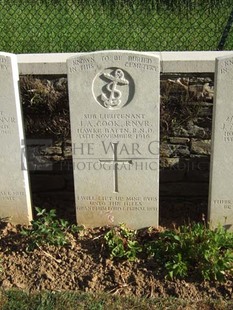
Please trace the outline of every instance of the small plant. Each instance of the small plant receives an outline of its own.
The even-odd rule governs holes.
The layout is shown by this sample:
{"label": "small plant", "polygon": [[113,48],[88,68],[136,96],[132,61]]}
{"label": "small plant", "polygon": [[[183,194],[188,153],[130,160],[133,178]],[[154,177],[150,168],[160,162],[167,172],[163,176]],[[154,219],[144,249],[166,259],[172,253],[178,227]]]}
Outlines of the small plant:
{"label": "small plant", "polygon": [[45,209],[41,209],[36,207],[37,215],[35,220],[31,221],[31,227],[27,229],[28,228],[21,228],[21,234],[27,237],[29,241],[28,250],[32,250],[37,247],[39,247],[46,244],[49,245],[61,246],[65,245],[69,243],[66,236],[67,231],[70,230],[73,234],[79,230],[79,227],[75,225],[69,226],[69,224],[66,220],[62,219],[57,219],[56,212],[54,209],[47,211]]}
{"label": "small plant", "polygon": [[110,251],[111,258],[117,257],[120,258],[125,258],[129,260],[130,261],[135,261],[137,257],[137,254],[142,251],[142,247],[141,247],[136,239],[136,231],[128,229],[123,223],[119,227],[115,227],[113,228],[105,234],[104,238]]}
{"label": "small plant", "polygon": [[193,224],[195,225],[182,226],[178,229],[173,231],[166,231],[158,234],[157,239],[147,244],[148,251],[155,259],[161,268],[165,268],[168,277],[172,279],[177,277],[184,278],[194,273],[206,280],[224,280],[226,274],[233,272],[233,234],[220,227],[214,231],[209,229],[201,224]]}

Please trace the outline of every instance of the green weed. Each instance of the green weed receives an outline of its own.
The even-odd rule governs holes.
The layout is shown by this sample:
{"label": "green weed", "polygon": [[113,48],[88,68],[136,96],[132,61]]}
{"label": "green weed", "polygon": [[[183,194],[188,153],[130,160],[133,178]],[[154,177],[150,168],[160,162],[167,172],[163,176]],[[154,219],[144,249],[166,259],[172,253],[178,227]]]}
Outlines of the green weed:
{"label": "green weed", "polygon": [[165,272],[165,276],[171,279],[178,278],[184,278],[189,277],[195,274],[201,279],[208,280],[214,280],[223,281],[227,275],[233,273],[233,233],[227,231],[223,228],[219,227],[215,230],[211,230],[202,224],[199,223],[187,226],[183,226],[174,230],[167,230],[163,232],[157,232],[153,237],[152,241],[142,240],[140,244],[137,240],[137,232],[133,230],[129,230],[124,224],[113,228],[105,234],[104,239],[110,251],[111,258],[121,258],[133,261],[137,259],[139,253],[143,250],[147,250],[148,255],[155,259],[161,271]]}
{"label": "green weed", "polygon": [[136,231],[128,229],[124,224],[122,224],[118,227],[114,227],[109,231],[105,234],[104,238],[108,247],[110,251],[111,258],[125,258],[130,261],[132,261],[136,260],[137,256],[138,253],[142,251],[142,247],[141,247],[136,239]]}
{"label": "green weed", "polygon": [[184,278],[194,273],[205,280],[224,280],[227,273],[231,273],[233,270],[233,234],[220,227],[214,231],[201,224],[193,224],[195,225],[183,226],[178,229],[159,233],[156,239],[147,244],[148,253],[153,256],[161,268],[165,268],[168,277],[172,279],[177,277]]}
{"label": "green weed", "polygon": [[[138,258],[139,253],[143,251],[155,260],[162,272],[170,279],[179,278],[185,278],[194,275],[205,280],[216,280],[221,281],[225,280],[227,276],[233,273],[233,233],[227,231],[223,228],[219,227],[215,230],[211,230],[202,224],[198,223],[193,225],[183,226],[174,230],[168,230],[161,232],[156,232],[151,241],[140,239],[140,243],[137,239],[137,231],[128,229],[123,223],[118,227],[111,228],[104,236],[105,243],[109,250],[111,258],[119,258],[134,261]],[[75,233],[79,232],[81,228],[75,225],[70,226],[68,222],[61,219],[57,219],[55,210],[46,211],[36,208],[37,214],[37,218],[31,222],[31,227],[22,229],[20,233],[28,238],[28,250],[32,250],[37,247],[47,244],[48,245],[63,246],[69,243],[67,236],[67,232]]]}
{"label": "green weed", "polygon": [[20,233],[28,238],[28,250],[32,250],[37,247],[47,244],[48,245],[63,246],[69,243],[66,234],[69,230],[72,233],[77,233],[80,229],[80,227],[73,225],[69,225],[68,221],[61,219],[57,219],[56,212],[53,208],[51,211],[46,211],[46,209],[41,209],[36,207],[37,214],[35,220],[31,221],[31,227],[27,228],[22,228]]}

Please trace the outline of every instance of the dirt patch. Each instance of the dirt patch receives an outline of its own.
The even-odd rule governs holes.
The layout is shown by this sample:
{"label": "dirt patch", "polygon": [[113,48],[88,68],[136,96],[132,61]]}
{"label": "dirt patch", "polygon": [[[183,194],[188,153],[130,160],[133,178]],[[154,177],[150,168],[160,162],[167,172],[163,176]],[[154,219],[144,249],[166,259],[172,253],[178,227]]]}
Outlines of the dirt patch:
{"label": "dirt patch", "polygon": [[131,262],[119,260],[111,260],[103,239],[104,234],[109,228],[102,228],[85,230],[79,235],[69,235],[70,245],[59,248],[52,246],[42,247],[31,252],[26,251],[27,243],[25,238],[19,234],[20,227],[15,227],[9,224],[2,224],[1,231],[0,252],[2,271],[0,274],[0,279],[1,287],[5,289],[14,288],[24,289],[31,292],[38,290],[49,290],[58,291],[69,290],[89,292],[106,292],[116,295],[131,295],[147,297],[165,297],[172,296],[197,301],[206,298],[221,299],[233,299],[233,277],[228,277],[224,283],[206,281],[202,282],[193,275],[191,279],[169,281],[164,279],[164,275],[158,272],[158,269],[153,259],[148,259],[142,254],[140,258],[137,262]]}

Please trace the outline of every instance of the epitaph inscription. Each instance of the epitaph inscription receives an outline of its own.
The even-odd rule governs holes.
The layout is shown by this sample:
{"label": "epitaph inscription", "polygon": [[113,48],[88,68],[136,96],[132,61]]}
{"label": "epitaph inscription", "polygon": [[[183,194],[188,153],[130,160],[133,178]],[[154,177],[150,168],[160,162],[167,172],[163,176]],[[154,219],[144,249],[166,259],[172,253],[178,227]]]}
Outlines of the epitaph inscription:
{"label": "epitaph inscription", "polygon": [[233,184],[232,180],[233,170],[233,108],[233,63],[233,56],[231,57],[221,57],[216,60],[215,94],[214,109],[213,113],[214,117],[212,129],[212,144],[211,167],[210,183],[209,202],[209,220],[212,227],[216,227],[220,224],[224,226],[225,228],[233,231]]}
{"label": "epitaph inscription", "polygon": [[68,76],[73,154],[74,179],[75,187],[77,218],[78,223],[91,227],[107,225],[116,225],[123,222],[133,228],[137,228],[158,225],[158,191],[159,161],[159,63],[158,57],[143,53],[115,51],[82,54],[68,60]]}
{"label": "epitaph inscription", "polygon": [[[27,171],[27,164],[25,154],[22,157],[22,147],[24,139],[21,109],[19,98],[18,81],[18,74],[17,59],[15,55],[0,53],[0,140],[2,146],[0,150],[0,164],[1,168],[0,179],[0,218],[6,218],[13,223],[18,224],[29,224],[32,218],[31,203],[29,185],[29,181]],[[24,160],[24,171],[21,167]]]}

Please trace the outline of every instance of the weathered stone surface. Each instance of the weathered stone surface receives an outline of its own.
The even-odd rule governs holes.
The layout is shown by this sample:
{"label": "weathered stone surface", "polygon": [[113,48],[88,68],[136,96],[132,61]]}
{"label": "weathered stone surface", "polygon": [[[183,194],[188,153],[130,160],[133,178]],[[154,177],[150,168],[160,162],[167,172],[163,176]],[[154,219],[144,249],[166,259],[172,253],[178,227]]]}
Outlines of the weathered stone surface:
{"label": "weathered stone surface", "polygon": [[173,131],[174,136],[190,137],[191,135],[188,129],[181,126],[180,125],[177,129],[177,127],[173,128],[172,133]]}
{"label": "weathered stone surface", "polygon": [[174,167],[178,165],[180,160],[177,156],[177,158],[170,158],[164,157],[160,157],[160,167],[162,168],[166,168],[170,167],[170,168]]}
{"label": "weathered stone surface", "polygon": [[60,155],[62,154],[62,150],[61,147],[57,146],[50,146],[52,147],[48,147],[43,150],[43,153],[47,155]]}
{"label": "weathered stone surface", "polygon": [[211,140],[203,140],[191,139],[191,152],[194,153],[201,155],[210,155],[211,151]]}
{"label": "weathered stone surface", "polygon": [[204,128],[197,125],[195,123],[193,120],[190,120],[187,125],[187,128],[189,132],[189,135],[195,137],[205,138],[206,134],[206,132]]}
{"label": "weathered stone surface", "polygon": [[106,225],[115,225],[123,222],[133,228],[139,228],[158,225],[159,144],[159,58],[149,53],[139,53],[128,51],[107,51],[79,55],[68,60],[68,79],[70,106],[73,157],[77,219],[78,223],[92,227]]}
{"label": "weathered stone surface", "polygon": [[185,137],[170,137],[169,139],[170,143],[175,144],[185,144],[189,143],[190,139]]}
{"label": "weathered stone surface", "polygon": [[64,150],[64,157],[67,159],[71,159],[72,157],[72,147],[70,146],[66,146]]}
{"label": "weathered stone surface", "polygon": [[19,77],[18,74],[17,59],[15,55],[0,53],[0,139],[1,143],[0,156],[0,164],[1,168],[0,179],[0,218],[8,218],[12,223],[19,224],[29,224],[32,218],[31,202],[27,166],[25,146],[20,103],[19,97],[18,82]]}
{"label": "weathered stone surface", "polygon": [[[200,111],[199,112],[199,117],[201,118],[206,117],[204,118],[208,117],[211,119],[207,119],[206,125],[208,126],[209,122],[211,122],[213,109],[213,104],[211,103],[203,103],[203,104]],[[200,105],[201,104],[197,102],[196,105]],[[204,104],[208,106],[203,106]],[[208,127],[207,127],[208,129],[210,128]]]}
{"label": "weathered stone surface", "polygon": [[209,201],[209,220],[212,226],[215,227],[219,224],[223,225],[224,227],[233,231],[233,184],[232,180],[233,168],[233,119],[233,106],[232,102],[233,94],[233,55],[228,57],[223,57],[216,60],[216,77],[214,111],[214,116],[212,142],[211,171]]}
{"label": "weathered stone surface", "polygon": [[186,126],[183,127],[181,124],[179,127],[174,127],[173,132],[174,136],[189,137],[204,139],[209,139],[210,137],[210,129],[208,128],[208,124],[206,124],[206,127],[202,127],[201,124],[197,125],[198,123],[198,121],[191,120],[189,121],[188,121]]}
{"label": "weathered stone surface", "polygon": [[160,152],[161,156],[166,157],[180,157],[187,156],[190,154],[189,147],[185,145],[178,145],[163,143],[161,143],[160,150]]}

